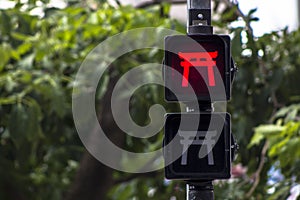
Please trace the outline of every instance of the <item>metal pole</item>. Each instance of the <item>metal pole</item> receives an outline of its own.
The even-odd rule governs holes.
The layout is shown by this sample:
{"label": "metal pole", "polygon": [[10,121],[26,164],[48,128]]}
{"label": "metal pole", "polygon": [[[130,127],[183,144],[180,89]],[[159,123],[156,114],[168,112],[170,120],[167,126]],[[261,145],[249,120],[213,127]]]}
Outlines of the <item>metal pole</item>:
{"label": "metal pole", "polygon": [[[204,34],[208,35],[213,33],[213,28],[211,25],[211,0],[187,0],[188,17],[187,22],[187,35]],[[186,200],[214,200],[214,194],[212,181],[210,179],[209,181],[199,180],[200,181],[187,182],[186,187]],[[213,112],[213,107],[211,102],[203,102],[198,106],[200,106],[199,111],[209,112]],[[189,112],[197,111],[193,109],[189,110],[191,105],[187,105],[187,111]]]}
{"label": "metal pole", "polygon": [[201,182],[191,182],[187,183],[187,200],[214,200],[214,195],[212,181],[203,181]]}
{"label": "metal pole", "polygon": [[212,34],[213,32],[213,28],[211,25],[211,0],[187,0],[188,17],[187,24],[187,33],[191,35],[194,34]]}
{"label": "metal pole", "polygon": [[211,1],[209,0],[188,0],[188,9],[211,9]]}

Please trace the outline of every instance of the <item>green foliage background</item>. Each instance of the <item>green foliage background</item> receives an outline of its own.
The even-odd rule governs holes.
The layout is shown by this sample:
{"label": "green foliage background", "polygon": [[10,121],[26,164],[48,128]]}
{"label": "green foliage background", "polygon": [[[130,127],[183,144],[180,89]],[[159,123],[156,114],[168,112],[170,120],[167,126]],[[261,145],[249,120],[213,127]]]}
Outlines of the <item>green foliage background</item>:
{"label": "green foliage background", "polygon": [[[93,9],[85,1],[70,1],[68,7],[61,9],[46,6],[47,0],[38,6],[35,0],[31,0],[26,3],[16,0],[15,8],[0,10],[0,175],[0,199],[62,199],[66,198],[80,164],[81,158],[85,151],[77,135],[73,122],[71,110],[71,97],[75,74],[86,55],[100,42],[110,36],[129,29],[148,26],[171,28],[185,33],[185,26],[168,18],[169,5],[164,3],[143,9],[139,9],[128,6],[120,6],[116,8],[104,2],[94,2],[98,9]],[[232,116],[233,131],[237,138],[240,148],[236,163],[240,163],[248,169],[246,174],[227,181],[219,181],[215,183],[215,191],[216,199],[286,199],[290,194],[290,188],[299,183],[300,129],[300,88],[299,84],[300,64],[300,31],[288,32],[287,29],[255,37],[250,24],[255,20],[255,9],[246,14],[242,14],[237,6],[227,1],[216,1],[215,13],[221,18],[213,23],[224,32],[230,33],[232,37],[232,56],[240,69],[233,85],[233,97],[228,107]],[[114,171],[113,176],[116,182],[106,194],[106,199],[170,199],[173,195],[180,199],[185,199],[185,187],[183,183],[174,181],[166,182],[162,170],[150,176],[144,175],[134,176]],[[149,86],[141,89],[133,99],[134,106],[130,112],[139,125],[147,123],[147,116],[142,115],[153,102],[164,104],[162,88]],[[119,76],[130,68],[146,62],[162,62],[162,51],[151,52],[144,50],[120,59],[123,67],[115,69]],[[125,148],[135,151],[145,151],[161,147],[162,133],[150,140],[133,141],[131,137],[126,138]],[[106,79],[100,82],[96,101],[101,102],[111,77],[108,73]],[[281,170],[282,178],[275,183],[268,182],[272,177],[271,169]],[[229,23],[237,20],[246,22],[244,26],[232,28]],[[38,7],[44,11],[44,16],[31,15],[31,11]],[[219,7],[223,2],[225,9],[220,12]],[[120,177],[125,177],[124,181],[120,181]],[[99,109],[104,106],[100,104]]]}

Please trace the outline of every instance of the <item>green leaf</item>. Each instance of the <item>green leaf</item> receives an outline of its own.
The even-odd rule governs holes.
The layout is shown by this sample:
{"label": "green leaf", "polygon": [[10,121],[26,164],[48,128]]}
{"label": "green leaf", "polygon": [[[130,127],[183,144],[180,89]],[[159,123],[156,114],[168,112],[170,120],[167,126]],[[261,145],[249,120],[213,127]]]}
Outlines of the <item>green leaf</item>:
{"label": "green leaf", "polygon": [[18,78],[19,81],[26,84],[30,83],[32,80],[32,74],[28,71],[24,71],[26,70],[22,71],[21,72]]}
{"label": "green leaf", "polygon": [[276,156],[277,155],[282,153],[284,149],[286,144],[288,143],[289,139],[290,138],[284,138],[284,139],[274,145],[272,145],[268,153],[269,156],[272,157]]}
{"label": "green leaf", "polygon": [[15,88],[19,85],[18,84],[15,80],[14,81],[11,75],[9,75],[6,77],[6,81],[5,88],[7,91],[8,92],[12,92],[14,88]]}
{"label": "green leaf", "polygon": [[233,21],[237,19],[237,17],[236,12],[238,8],[237,6],[234,6],[230,8],[225,10],[222,17],[222,20],[229,21]]}
{"label": "green leaf", "polygon": [[252,138],[248,146],[246,147],[249,148],[250,148],[254,146],[254,145],[258,145],[264,138],[265,140],[265,136],[260,132],[256,132]]}
{"label": "green leaf", "polygon": [[252,17],[254,18],[250,18],[250,21],[254,22],[259,21],[259,18],[257,17]]}
{"label": "green leaf", "polygon": [[31,37],[29,36],[19,32],[12,32],[11,35],[13,38],[21,41],[25,41],[29,39],[27,38]]}
{"label": "green leaf", "polygon": [[161,6],[163,7],[163,11],[164,15],[169,15],[171,8],[171,4],[170,3],[162,2],[162,5]]}
{"label": "green leaf", "polygon": [[20,104],[15,105],[13,108],[9,118],[8,127],[11,139],[12,139],[17,147],[20,147],[23,142],[24,142],[25,138],[26,138],[24,133],[26,130],[27,129],[28,117],[26,110],[23,105],[19,103]]}
{"label": "green leaf", "polygon": [[10,48],[7,44],[4,44],[0,45],[0,72],[3,71],[3,70],[5,66],[8,62],[10,59],[11,54],[10,53]]}
{"label": "green leaf", "polygon": [[[276,192],[269,197],[268,200],[277,200],[282,199],[282,197],[287,195],[288,193],[289,195],[290,187],[291,186],[284,186],[282,187],[277,190],[276,191]],[[273,185],[272,187],[274,187]]]}
{"label": "green leaf", "polygon": [[35,100],[31,99],[28,104],[29,105],[26,105],[19,103],[12,108],[12,112],[11,112],[8,125],[10,135],[17,147],[20,147],[23,143],[30,142],[34,142],[38,138],[41,136],[41,131],[40,122],[42,118],[40,107]]}
{"label": "green leaf", "polygon": [[257,10],[257,8],[253,8],[255,9],[251,9],[248,13],[248,16],[250,16],[254,14]]}
{"label": "green leaf", "polygon": [[281,108],[278,112],[274,115],[273,120],[275,120],[279,118],[284,119],[284,122],[287,123],[290,121],[293,121],[297,119],[297,116],[300,110],[300,105],[298,104],[293,104],[293,105],[286,107]]}
{"label": "green leaf", "polygon": [[12,26],[11,23],[11,18],[7,13],[6,11],[1,11],[1,18],[0,16],[1,32],[4,34],[2,35],[6,35],[10,34]]}
{"label": "green leaf", "polygon": [[276,134],[278,134],[285,130],[285,127],[283,126],[276,125],[270,124],[268,125],[263,125],[259,126],[256,128],[255,129],[255,133],[260,133],[266,136]]}
{"label": "green leaf", "polygon": [[1,97],[0,100],[0,105],[13,104],[15,104],[17,100],[17,96],[15,95],[11,95],[13,96],[5,97]]}
{"label": "green leaf", "polygon": [[26,42],[22,43],[17,49],[17,53],[18,51],[19,55],[22,55],[30,51],[32,47],[32,44],[28,42]]}
{"label": "green leaf", "polygon": [[243,28],[239,28],[235,29],[233,33],[234,33],[234,36],[232,40],[232,53],[233,57],[235,57],[240,56],[243,50],[242,45],[242,39],[241,34],[243,30]]}
{"label": "green leaf", "polygon": [[287,115],[285,119],[285,123],[289,123],[287,122],[292,121],[296,120],[297,114],[298,114],[298,110],[296,109],[294,109],[290,111]]}
{"label": "green leaf", "polygon": [[33,69],[33,64],[35,57],[35,53],[32,53],[28,55],[19,62],[19,64],[22,68],[29,69]]}
{"label": "green leaf", "polygon": [[281,117],[281,118],[285,116],[290,110],[290,107],[285,107],[281,108],[278,112],[277,110],[277,113],[276,113],[274,118],[278,118]]}
{"label": "green leaf", "polygon": [[286,129],[284,126],[275,125],[269,124],[271,125],[262,125],[256,128],[255,129],[255,133],[251,140],[250,144],[248,145],[248,149],[249,148],[260,143],[263,139],[267,139],[269,137],[280,133]]}

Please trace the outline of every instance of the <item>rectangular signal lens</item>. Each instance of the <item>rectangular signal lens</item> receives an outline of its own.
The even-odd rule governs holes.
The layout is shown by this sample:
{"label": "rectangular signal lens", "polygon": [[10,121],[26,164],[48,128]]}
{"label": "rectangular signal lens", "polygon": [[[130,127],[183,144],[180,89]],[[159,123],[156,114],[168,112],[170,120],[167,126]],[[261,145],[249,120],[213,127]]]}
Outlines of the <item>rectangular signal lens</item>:
{"label": "rectangular signal lens", "polygon": [[165,97],[167,101],[225,101],[229,99],[230,93],[230,45],[222,37],[215,35],[186,36],[182,35],[175,36],[169,36],[165,38],[164,76],[166,89],[165,90]]}

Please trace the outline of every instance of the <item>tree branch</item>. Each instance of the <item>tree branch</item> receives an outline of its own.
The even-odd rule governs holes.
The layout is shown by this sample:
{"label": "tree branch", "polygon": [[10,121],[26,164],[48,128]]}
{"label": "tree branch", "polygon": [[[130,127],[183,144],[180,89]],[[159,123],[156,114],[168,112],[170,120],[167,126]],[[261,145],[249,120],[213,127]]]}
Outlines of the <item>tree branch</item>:
{"label": "tree branch", "polygon": [[154,172],[150,172],[141,174],[137,173],[129,175],[129,176],[118,179],[114,181],[114,185],[126,182],[128,182],[136,178],[146,177],[150,177],[152,178],[160,174],[160,172],[158,171],[152,171]]}
{"label": "tree branch", "polygon": [[256,171],[253,176],[254,176],[254,181],[255,179],[254,183],[251,188],[246,195],[246,198],[250,198],[253,193],[257,187],[259,183],[260,179],[260,174],[264,166],[266,156],[266,152],[267,152],[269,146],[269,142],[267,141],[266,141],[261,152],[260,161],[259,165]]}
{"label": "tree branch", "polygon": [[159,0],[155,0],[153,1],[149,1],[143,2],[135,6],[137,8],[146,8],[151,6],[160,4],[165,3],[169,3],[173,5],[180,4],[185,4],[188,2],[185,0],[163,0],[165,1]]}
{"label": "tree branch", "polygon": [[247,18],[245,14],[241,11],[237,3],[232,2],[234,1],[228,0],[220,0],[223,2],[229,7],[231,8],[235,6],[237,7],[236,12],[237,15],[243,19],[243,21],[247,24],[245,25],[246,27],[246,31],[247,31],[249,35],[253,35],[253,30],[250,24],[250,22]]}
{"label": "tree branch", "polygon": [[[90,200],[107,199],[107,194],[110,189],[113,185],[113,169],[105,165],[93,157],[90,153],[86,151],[80,163],[80,166],[78,170],[73,183],[70,188],[68,193],[65,198],[67,200],[79,200],[86,199]],[[114,76],[115,70],[111,65],[109,69],[110,81],[108,85],[107,90],[101,101],[96,109],[100,111],[97,114],[103,131],[107,133],[107,137],[117,146],[122,148],[125,143],[125,135],[119,128],[115,123],[112,113],[111,108],[111,96],[114,88],[119,78],[118,76]],[[93,138],[100,137],[96,130],[89,134],[92,146]],[[101,151],[101,146],[96,147]],[[117,156],[122,156],[120,155],[114,155]]]}

